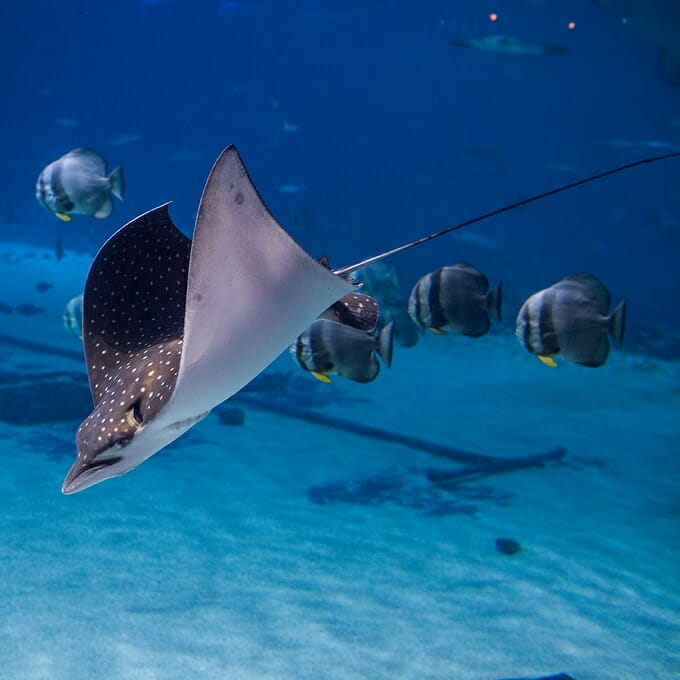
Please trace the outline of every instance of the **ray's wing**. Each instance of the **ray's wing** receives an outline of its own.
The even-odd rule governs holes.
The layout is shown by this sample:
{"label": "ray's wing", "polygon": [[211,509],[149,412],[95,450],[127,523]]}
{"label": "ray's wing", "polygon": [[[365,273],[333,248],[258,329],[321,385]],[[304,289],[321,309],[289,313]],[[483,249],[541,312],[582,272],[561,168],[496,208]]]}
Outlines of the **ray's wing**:
{"label": "ray's wing", "polygon": [[184,342],[177,385],[170,403],[176,418],[209,410],[244,386],[294,341],[297,336],[330,304],[353,291],[353,286],[324,267],[306,253],[276,221],[265,206],[251,181],[235,147],[230,146],[221,154],[212,170],[201,198],[192,245],[184,329]]}
{"label": "ray's wing", "polygon": [[182,338],[183,331],[190,247],[191,241],[174,226],[165,204],[136,218],[124,226],[107,241],[97,255],[90,269],[85,287],[83,303],[83,340],[89,380],[95,406],[99,403],[107,387],[116,376],[128,357],[142,349],[169,340]]}

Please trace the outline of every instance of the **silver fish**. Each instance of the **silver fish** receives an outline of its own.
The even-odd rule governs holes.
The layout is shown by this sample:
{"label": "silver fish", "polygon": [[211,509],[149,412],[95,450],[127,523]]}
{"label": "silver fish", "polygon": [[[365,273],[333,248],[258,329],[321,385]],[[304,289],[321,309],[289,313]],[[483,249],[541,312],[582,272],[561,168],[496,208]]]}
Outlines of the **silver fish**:
{"label": "silver fish", "polygon": [[536,56],[555,55],[568,53],[568,49],[560,45],[546,44],[538,44],[528,43],[511,36],[485,36],[480,38],[464,39],[457,39],[452,41],[452,45],[506,54]]}
{"label": "silver fish", "polygon": [[82,321],[83,315],[83,295],[79,295],[71,299],[67,304],[63,313],[63,324],[65,329],[70,333],[81,340],[83,339]]}
{"label": "silver fish", "polygon": [[123,170],[120,166],[116,168],[107,176],[105,159],[95,152],[86,148],[78,148],[69,152],[43,169],[38,178],[36,185],[36,198],[45,208],[63,221],[71,221],[71,214],[80,214],[102,219],[108,217],[113,209],[113,196],[123,201],[125,189]]}
{"label": "silver fish", "polygon": [[445,333],[447,329],[459,334],[471,337],[478,337],[487,333],[490,327],[490,313],[501,321],[502,291],[502,283],[490,292],[488,280],[484,274],[469,264],[458,263],[454,265],[443,267],[422,277],[414,286],[409,297],[408,312],[415,323],[422,329],[429,329],[436,333]]}
{"label": "silver fish", "polygon": [[530,296],[521,307],[516,322],[516,335],[520,343],[543,363],[552,367],[557,366],[552,356],[561,356],[570,361],[589,367],[598,367],[605,363],[610,350],[608,334],[619,348],[622,344],[625,324],[625,299],[612,312],[608,313],[611,302],[609,291],[595,276],[587,273],[578,273],[567,277],[553,285]]}
{"label": "silver fish", "polygon": [[400,290],[400,281],[398,272],[394,267],[381,262],[377,262],[357,270],[354,274],[355,280],[363,285],[362,291],[377,298],[381,304],[386,304],[399,296]]}
{"label": "silver fish", "polygon": [[298,365],[323,382],[330,382],[329,375],[335,374],[354,381],[363,383],[370,382],[376,378],[381,368],[375,354],[380,356],[388,367],[391,366],[393,343],[393,323],[384,327],[377,336],[347,325],[324,318],[319,318],[311,324],[307,330],[301,334],[290,348],[291,355]]}
{"label": "silver fish", "polygon": [[420,329],[414,322],[408,313],[407,302],[405,301],[394,300],[381,307],[381,323],[385,324],[392,322],[394,325],[394,330],[395,342],[403,347],[411,347],[416,345],[420,338]]}

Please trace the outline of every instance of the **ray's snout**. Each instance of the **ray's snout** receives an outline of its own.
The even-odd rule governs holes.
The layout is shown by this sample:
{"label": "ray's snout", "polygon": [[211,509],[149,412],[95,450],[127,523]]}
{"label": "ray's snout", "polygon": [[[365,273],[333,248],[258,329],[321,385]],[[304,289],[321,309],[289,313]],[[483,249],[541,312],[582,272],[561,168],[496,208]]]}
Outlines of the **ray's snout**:
{"label": "ray's snout", "polygon": [[78,457],[70,469],[65,478],[62,487],[62,493],[67,495],[72,494],[90,487],[104,480],[115,476],[119,476],[123,472],[117,470],[117,464],[121,462],[122,457],[115,456],[90,462],[85,461]]}

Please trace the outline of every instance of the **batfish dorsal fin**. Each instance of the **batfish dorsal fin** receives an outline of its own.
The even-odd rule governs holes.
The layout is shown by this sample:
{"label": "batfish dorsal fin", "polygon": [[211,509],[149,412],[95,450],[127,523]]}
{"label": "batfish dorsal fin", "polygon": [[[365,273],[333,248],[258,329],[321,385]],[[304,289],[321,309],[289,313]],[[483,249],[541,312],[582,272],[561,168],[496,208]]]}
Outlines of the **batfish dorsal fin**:
{"label": "batfish dorsal fin", "polygon": [[124,226],[106,242],[97,255],[89,271],[83,298],[83,339],[91,390],[95,406],[99,403],[109,384],[118,374],[124,358],[133,352],[165,341],[182,338],[184,320],[189,256],[191,241],[177,229],[170,218],[166,204],[139,216]]}
{"label": "batfish dorsal fin", "polygon": [[460,262],[450,267],[453,269],[468,276],[470,281],[474,281],[477,286],[480,293],[482,294],[486,294],[489,288],[489,284],[488,279],[485,274],[470,264],[464,262]]}
{"label": "batfish dorsal fin", "polygon": [[171,403],[174,417],[209,410],[241,388],[270,363],[328,306],[353,290],[353,285],[330,271],[307,254],[277,222],[265,206],[250,178],[235,147],[230,146],[218,158],[207,181],[199,206],[191,253],[184,327],[184,341],[178,379]]}
{"label": "batfish dorsal fin", "polygon": [[91,173],[93,176],[103,178],[106,174],[106,160],[99,154],[91,149],[84,147],[79,147],[64,155],[77,159],[81,169],[87,173]]}
{"label": "batfish dorsal fin", "polygon": [[592,297],[596,300],[602,314],[606,315],[611,304],[611,297],[608,290],[597,277],[589,273],[584,272],[580,272],[568,276],[563,279],[565,281],[574,281],[584,286],[589,292]]}

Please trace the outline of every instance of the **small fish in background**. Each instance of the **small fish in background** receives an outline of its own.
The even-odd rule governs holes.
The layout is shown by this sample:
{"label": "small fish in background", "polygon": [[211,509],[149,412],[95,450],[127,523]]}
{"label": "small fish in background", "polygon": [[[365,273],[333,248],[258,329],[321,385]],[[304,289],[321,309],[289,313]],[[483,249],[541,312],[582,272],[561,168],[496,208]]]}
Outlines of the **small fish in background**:
{"label": "small fish in background", "polygon": [[511,36],[485,36],[485,37],[469,39],[456,39],[452,41],[451,45],[512,55],[542,56],[564,54],[568,53],[568,49],[561,45],[528,43]]}
{"label": "small fish in background", "polygon": [[46,311],[41,307],[39,307],[30,303],[24,303],[17,306],[15,306],[14,310],[21,315],[29,317],[38,315],[43,313]]}
{"label": "small fish in background", "polygon": [[390,323],[394,323],[394,338],[396,343],[403,347],[412,347],[416,345],[420,338],[420,329],[414,322],[408,312],[406,301],[400,301],[394,300],[385,305],[381,306],[380,321],[381,325],[386,325]]}
{"label": "small fish in background", "polygon": [[635,151],[639,143],[628,139],[615,137],[616,138],[609,138],[598,140],[593,143],[596,146],[604,146],[613,149],[629,151]]}
{"label": "small fish in background", "polygon": [[633,155],[644,153],[650,151],[664,153],[672,153],[680,151],[680,145],[664,140],[634,140],[616,137],[603,139],[594,142],[594,146],[604,146],[622,153]]}
{"label": "small fish in background", "polygon": [[285,119],[282,128],[284,133],[292,134],[300,132],[300,126],[297,124],[291,123]]}
{"label": "small fish in background", "polygon": [[263,3],[255,0],[220,0],[218,3],[218,16],[224,17],[239,13],[259,11],[263,8]]}
{"label": "small fish in background", "polygon": [[603,365],[607,359],[610,347],[608,338],[609,334],[619,348],[622,344],[625,325],[625,299],[609,314],[611,297],[606,287],[594,276],[588,273],[578,273],[567,277],[549,287],[530,296],[521,307],[516,322],[516,336],[521,344],[544,364],[553,367],[557,365],[552,356],[561,356],[570,361],[589,367],[597,367]]}
{"label": "small fish in background", "polygon": [[276,187],[276,189],[279,193],[286,194],[293,194],[300,193],[306,190],[307,187],[305,185],[293,184],[284,184]]}
{"label": "small fish in background", "polygon": [[61,261],[64,255],[64,251],[62,239],[60,234],[58,234],[55,244],[54,250],[57,261]]}
{"label": "small fish in background", "polygon": [[78,127],[79,123],[77,119],[70,117],[56,117],[55,122],[58,126],[68,128],[73,128]]}
{"label": "small fish in background", "polygon": [[3,200],[0,204],[0,226],[12,226],[14,217],[14,212],[11,203],[7,200]]}
{"label": "small fish in background", "polygon": [[0,301],[0,313],[8,315],[13,313],[13,307],[10,305],[4,302]]}
{"label": "small fish in background", "polygon": [[296,229],[302,231],[310,231],[314,228],[316,221],[314,214],[309,208],[302,206],[304,207],[296,208],[293,212],[293,223]]}
{"label": "small fish in background", "polygon": [[107,140],[109,145],[114,146],[121,146],[133,143],[142,140],[144,136],[140,133],[130,133],[122,132],[116,134]]}
{"label": "small fish in background", "polygon": [[464,263],[458,263],[454,265],[443,267],[420,278],[414,286],[409,297],[408,308],[409,315],[420,328],[443,334],[447,330],[470,337],[478,337],[487,333],[490,327],[490,314],[501,322],[502,284],[490,291],[487,277],[471,265]]}
{"label": "small fish in background", "polygon": [[647,223],[657,229],[659,237],[667,243],[674,244],[680,241],[680,225],[673,213],[667,210],[654,210],[649,213]]}
{"label": "small fish in background", "polygon": [[393,267],[382,262],[378,262],[366,266],[359,269],[354,273],[355,281],[362,284],[362,291],[376,298],[384,306],[399,296],[401,287],[398,271]]}
{"label": "small fish in background", "polygon": [[379,323],[381,329],[392,322],[394,329],[394,341],[402,347],[411,347],[416,345],[420,338],[420,330],[414,323],[408,313],[408,302],[403,298],[398,270],[379,261],[355,271],[355,278],[362,286],[361,290],[375,297],[379,303],[380,312]]}
{"label": "small fish in background", "polygon": [[563,175],[567,177],[580,178],[584,176],[584,173],[574,166],[565,163],[557,162],[549,162],[546,166],[546,170],[554,173]]}
{"label": "small fish in background", "polygon": [[477,248],[488,251],[498,251],[498,244],[488,237],[476,232],[463,232],[455,232],[450,236],[453,240],[460,244]]}
{"label": "small fish in background", "polygon": [[658,151],[664,153],[674,153],[680,151],[680,145],[664,140],[641,140],[639,143],[639,147],[644,150]]}
{"label": "small fish in background", "polygon": [[199,150],[183,147],[171,152],[167,157],[170,162],[193,162],[201,159],[204,154]]}
{"label": "small fish in background", "polygon": [[329,375],[335,374],[356,382],[365,383],[373,381],[378,375],[381,367],[375,355],[380,355],[387,367],[391,367],[393,344],[393,325],[389,324],[383,328],[377,336],[341,323],[324,318],[319,318],[311,324],[307,330],[301,334],[290,348],[291,355],[302,369],[309,372],[320,381],[330,383]]}
{"label": "small fish in background", "polygon": [[64,310],[62,318],[64,327],[68,332],[81,340],[83,339],[82,327],[83,309],[83,295],[79,295],[71,299],[67,304]]}
{"label": "small fish in background", "polygon": [[507,156],[502,152],[498,146],[482,145],[466,147],[463,151],[463,155],[466,161],[482,161],[494,165],[499,166],[507,164],[508,160]]}
{"label": "small fish in background", "polygon": [[69,152],[43,169],[38,178],[36,185],[36,198],[45,208],[63,221],[70,221],[72,214],[88,215],[100,219],[108,217],[113,209],[113,196],[123,201],[125,188],[122,167],[119,166],[106,176],[106,160],[94,151],[84,148],[78,148]]}
{"label": "small fish in background", "polygon": [[35,288],[37,292],[46,292],[52,288],[53,288],[53,284],[48,283],[48,282],[41,281],[36,284]]}

